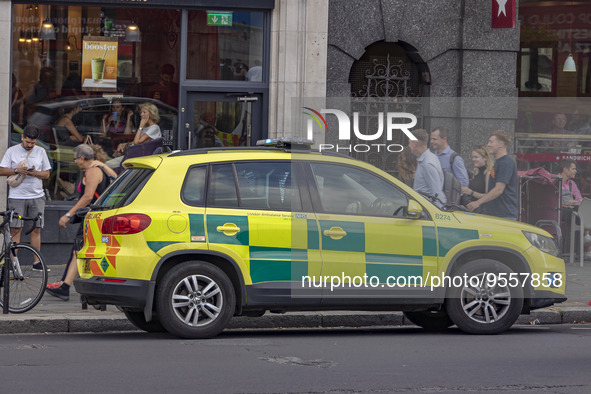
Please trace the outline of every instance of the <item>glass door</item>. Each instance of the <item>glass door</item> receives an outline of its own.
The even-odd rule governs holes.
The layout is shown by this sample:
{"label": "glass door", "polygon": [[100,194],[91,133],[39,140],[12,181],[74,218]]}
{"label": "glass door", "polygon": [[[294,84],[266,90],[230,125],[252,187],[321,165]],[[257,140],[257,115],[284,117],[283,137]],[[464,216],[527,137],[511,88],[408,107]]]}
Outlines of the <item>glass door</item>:
{"label": "glass door", "polygon": [[257,140],[264,138],[262,134],[262,95],[249,93],[202,93],[190,92],[187,96],[187,102],[184,129],[186,138],[181,138],[181,149],[187,149],[211,147],[234,147],[255,145]]}

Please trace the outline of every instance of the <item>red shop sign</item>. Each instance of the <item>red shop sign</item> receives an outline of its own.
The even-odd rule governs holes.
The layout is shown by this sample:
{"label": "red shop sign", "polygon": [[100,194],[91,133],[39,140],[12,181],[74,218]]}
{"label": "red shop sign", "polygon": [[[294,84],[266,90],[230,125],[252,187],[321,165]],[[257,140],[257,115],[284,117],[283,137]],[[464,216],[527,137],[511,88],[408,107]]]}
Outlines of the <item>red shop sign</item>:
{"label": "red shop sign", "polygon": [[516,0],[492,0],[492,22],[491,24],[492,28],[516,28]]}
{"label": "red shop sign", "polygon": [[577,162],[591,162],[591,154],[578,154],[560,153],[556,154],[552,153],[517,153],[515,154],[517,161],[527,161],[550,162],[559,162],[565,159],[569,159],[573,160]]}

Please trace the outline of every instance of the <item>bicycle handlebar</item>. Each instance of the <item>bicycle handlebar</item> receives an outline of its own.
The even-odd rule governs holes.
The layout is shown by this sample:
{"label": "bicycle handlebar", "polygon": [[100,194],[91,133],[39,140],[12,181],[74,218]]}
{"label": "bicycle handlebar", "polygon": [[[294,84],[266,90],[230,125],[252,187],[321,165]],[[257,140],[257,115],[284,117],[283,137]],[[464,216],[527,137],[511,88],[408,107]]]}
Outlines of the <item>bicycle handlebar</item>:
{"label": "bicycle handlebar", "polygon": [[0,216],[5,216],[10,215],[12,211],[13,213],[13,218],[15,218],[19,220],[30,221],[36,222],[42,215],[40,212],[38,215],[34,217],[26,217],[22,216],[16,212],[15,211],[7,210],[9,211],[0,212]]}
{"label": "bicycle handlebar", "polygon": [[[13,210],[7,210],[9,211],[0,212],[0,216],[6,217],[1,225],[3,226],[10,222],[11,219],[15,219],[19,220],[36,222],[41,218],[42,214],[38,212],[37,216],[33,217],[26,217],[22,216]],[[25,236],[29,234],[34,230],[35,226],[32,226],[31,229],[25,232]]]}

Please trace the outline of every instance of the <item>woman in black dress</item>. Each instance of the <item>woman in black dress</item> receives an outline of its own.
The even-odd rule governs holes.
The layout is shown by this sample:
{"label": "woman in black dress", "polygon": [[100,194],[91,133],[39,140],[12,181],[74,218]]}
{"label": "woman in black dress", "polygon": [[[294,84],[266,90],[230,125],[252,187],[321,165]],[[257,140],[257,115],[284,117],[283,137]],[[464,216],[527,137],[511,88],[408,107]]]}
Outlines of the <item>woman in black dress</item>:
{"label": "woman in black dress", "polygon": [[[470,200],[478,198],[473,193],[486,194],[489,189],[489,180],[494,164],[494,160],[492,156],[485,145],[481,145],[473,148],[472,153],[472,161],[474,165],[474,175],[471,179],[468,187],[463,187],[462,190],[463,194],[469,196]],[[482,212],[484,208],[480,207],[476,212]]]}

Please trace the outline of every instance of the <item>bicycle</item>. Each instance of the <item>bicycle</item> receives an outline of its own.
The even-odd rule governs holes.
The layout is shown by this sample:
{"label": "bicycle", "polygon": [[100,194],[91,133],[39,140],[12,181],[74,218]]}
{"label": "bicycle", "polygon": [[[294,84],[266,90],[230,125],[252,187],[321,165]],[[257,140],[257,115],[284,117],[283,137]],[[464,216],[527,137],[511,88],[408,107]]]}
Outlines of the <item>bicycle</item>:
{"label": "bicycle", "polygon": [[[43,296],[46,287],[48,276],[46,263],[38,250],[27,244],[14,242],[11,238],[11,223],[13,219],[33,221],[33,227],[24,234],[30,234],[35,227],[35,222],[40,218],[41,214],[34,218],[22,217],[12,209],[4,212],[0,212],[4,219],[0,226],[0,231],[4,241],[0,255],[0,288],[2,295],[0,303],[4,314],[13,313],[24,313],[36,306]],[[33,267],[38,261],[40,265]]]}

